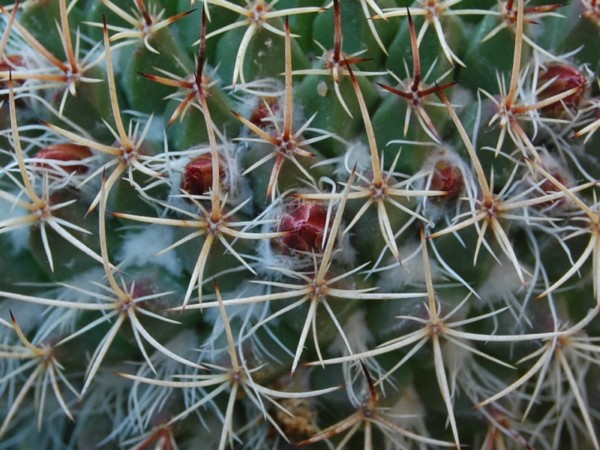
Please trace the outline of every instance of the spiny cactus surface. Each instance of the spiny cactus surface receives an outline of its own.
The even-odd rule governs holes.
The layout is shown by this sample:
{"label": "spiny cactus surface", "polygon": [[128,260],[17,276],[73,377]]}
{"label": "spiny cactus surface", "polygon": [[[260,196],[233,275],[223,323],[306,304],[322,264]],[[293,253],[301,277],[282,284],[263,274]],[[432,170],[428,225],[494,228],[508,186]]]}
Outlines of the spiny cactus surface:
{"label": "spiny cactus surface", "polygon": [[600,168],[600,2],[593,0],[552,1],[496,0],[24,0],[0,4],[0,449],[363,449],[600,450],[600,205],[597,198]]}

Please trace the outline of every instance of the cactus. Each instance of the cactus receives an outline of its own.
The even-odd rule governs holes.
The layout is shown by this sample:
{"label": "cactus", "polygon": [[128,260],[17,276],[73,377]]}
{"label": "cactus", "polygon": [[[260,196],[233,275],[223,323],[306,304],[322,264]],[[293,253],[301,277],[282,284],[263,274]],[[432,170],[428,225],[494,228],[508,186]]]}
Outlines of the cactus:
{"label": "cactus", "polygon": [[0,450],[5,449],[438,449],[600,449],[600,345],[600,216],[598,205],[600,102],[600,1],[393,0],[15,0],[0,7]]}

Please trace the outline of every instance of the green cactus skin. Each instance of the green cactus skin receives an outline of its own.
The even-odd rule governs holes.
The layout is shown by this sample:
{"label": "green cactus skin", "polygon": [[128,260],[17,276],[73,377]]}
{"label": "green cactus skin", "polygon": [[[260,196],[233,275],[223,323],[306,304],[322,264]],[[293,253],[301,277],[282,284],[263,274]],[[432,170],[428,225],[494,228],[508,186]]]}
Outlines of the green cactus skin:
{"label": "green cactus skin", "polygon": [[600,215],[598,201],[600,125],[600,2],[595,0],[414,0],[6,0],[0,8],[0,450],[354,449],[600,450],[600,319]]}

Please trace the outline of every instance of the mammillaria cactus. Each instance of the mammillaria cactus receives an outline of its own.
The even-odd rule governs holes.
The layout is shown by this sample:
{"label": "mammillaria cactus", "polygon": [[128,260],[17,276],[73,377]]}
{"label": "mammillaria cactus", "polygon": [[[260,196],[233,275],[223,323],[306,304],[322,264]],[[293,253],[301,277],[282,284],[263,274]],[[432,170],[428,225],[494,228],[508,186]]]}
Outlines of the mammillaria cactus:
{"label": "mammillaria cactus", "polygon": [[0,4],[0,449],[442,449],[600,449],[600,344],[600,215],[598,201],[600,116],[600,2],[589,0],[558,1],[492,0],[24,0]]}

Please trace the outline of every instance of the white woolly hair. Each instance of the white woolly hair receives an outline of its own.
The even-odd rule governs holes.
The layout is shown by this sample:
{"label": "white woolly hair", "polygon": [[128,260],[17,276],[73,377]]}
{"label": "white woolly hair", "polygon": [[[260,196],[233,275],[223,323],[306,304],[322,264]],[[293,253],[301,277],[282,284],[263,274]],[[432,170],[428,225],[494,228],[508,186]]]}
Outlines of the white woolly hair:
{"label": "white woolly hair", "polygon": [[[14,256],[28,249],[29,227],[18,227],[3,234],[3,243],[7,243],[10,254],[6,254],[2,255],[2,258],[8,258],[12,255]],[[16,204],[12,204],[3,199],[0,199],[0,221],[7,219],[23,216],[30,214],[30,212]],[[14,195],[18,196],[19,192],[15,192]]]}
{"label": "white woolly hair", "polygon": [[533,285],[526,288],[522,285],[517,275],[511,262],[503,255],[499,264],[495,264],[482,286],[478,289],[482,302],[481,306],[488,305],[493,308],[508,306],[510,314],[514,317],[515,325],[523,321],[531,325],[528,317],[524,313],[527,307],[528,300],[531,298],[533,291]]}
{"label": "white woolly hair", "polygon": [[[366,314],[366,310],[362,309],[358,309],[344,322],[343,326],[344,334],[351,347],[355,353],[359,353],[367,351],[371,348],[374,341],[373,335],[369,329]],[[336,337],[328,347],[328,351],[334,354],[347,354],[348,351],[345,343],[340,335],[336,335]],[[376,363],[375,359],[371,360]]]}
{"label": "white woolly hair", "polygon": [[[73,331],[76,326],[76,320],[79,316],[80,311],[73,309],[66,310],[62,308],[50,308],[25,302],[7,299],[0,303],[0,319],[5,319],[9,317],[9,310],[13,313],[23,331],[28,334],[34,333],[33,342],[38,343],[45,341],[56,330],[62,334],[67,334]],[[102,291],[94,282],[101,282],[104,276],[104,271],[100,268],[93,268],[76,275],[73,279],[59,285],[54,283],[34,284],[25,284],[29,286],[34,286],[47,289],[44,297],[65,301],[85,303],[92,303],[97,301],[91,295]],[[13,334],[12,329],[6,329],[0,326],[0,336],[7,333]]]}
{"label": "white woolly hair", "polygon": [[[415,240],[408,243],[399,249],[400,255],[402,255],[402,262],[401,266],[391,255],[387,260],[387,264],[377,269],[382,272],[378,281],[379,290],[383,292],[402,292],[411,287],[422,287],[425,282],[425,273],[421,246],[419,241]],[[430,258],[430,262],[432,273],[432,277],[434,281],[441,279],[443,275],[436,262]]]}
{"label": "white woolly hair", "polygon": [[335,170],[335,173],[341,175],[345,175],[352,172],[352,168],[356,167],[356,171],[363,174],[372,169],[372,162],[369,148],[363,141],[355,141],[348,144],[343,160],[339,162]]}
{"label": "white woolly hair", "polygon": [[170,246],[174,241],[174,229],[158,225],[150,225],[143,227],[132,227],[127,233],[117,255],[117,259],[121,261],[121,265],[125,268],[133,266],[137,266],[144,267],[151,261],[173,275],[179,276],[183,271],[180,259],[174,251],[166,252],[159,255],[160,251]]}
{"label": "white woolly hair", "polygon": [[[134,442],[136,438],[157,423],[161,423],[161,419],[167,420],[172,418],[163,411],[172,403],[174,388],[136,382],[129,390],[128,407],[129,412],[116,429],[114,429],[107,439],[118,439],[125,442],[124,437],[130,437],[130,444]],[[142,377],[155,376],[162,380],[168,380],[178,376],[197,375],[197,369],[179,363],[157,351],[149,357],[158,374],[153,375],[153,370],[145,361],[137,370],[136,375]],[[193,361],[198,358],[198,352],[193,348],[199,345],[199,336],[191,330],[185,330],[176,334],[166,343],[166,347],[189,360]],[[196,393],[191,389],[185,394],[192,396]],[[160,416],[165,413],[165,418]]]}
{"label": "white woolly hair", "polygon": [[[247,344],[251,346],[250,353],[268,355],[268,346],[273,344],[269,342],[265,345],[258,341],[256,333],[249,333],[253,326],[265,318],[270,311],[270,306],[267,302],[256,304],[227,306],[227,300],[265,294],[267,287],[250,283],[244,283],[235,290],[222,294],[225,305],[229,324],[237,323],[240,327],[239,329],[233,328],[234,338],[236,345]],[[206,321],[212,324],[211,334],[204,341],[200,350],[202,360],[213,364],[228,352],[225,330],[225,322],[219,308],[211,308],[204,312]],[[264,325],[268,327],[269,323]]]}
{"label": "white woolly hair", "polygon": [[346,179],[355,167],[358,174],[366,174],[371,170],[372,164],[369,147],[362,141],[358,140],[353,142],[349,142],[335,136],[336,140],[340,141],[346,146],[346,150],[343,155],[323,160],[313,165],[312,167],[333,166],[334,173],[338,179]]}
{"label": "white woolly hair", "polygon": [[[428,431],[425,423],[426,415],[425,406],[416,390],[413,386],[409,385],[404,387],[399,398],[388,410],[387,415],[401,421],[400,425],[405,429],[422,436],[428,436]],[[431,447],[423,443],[418,443],[406,437],[399,437],[392,440],[386,440],[385,446],[385,450],[394,450],[398,448],[417,448],[420,450],[424,450]]]}

